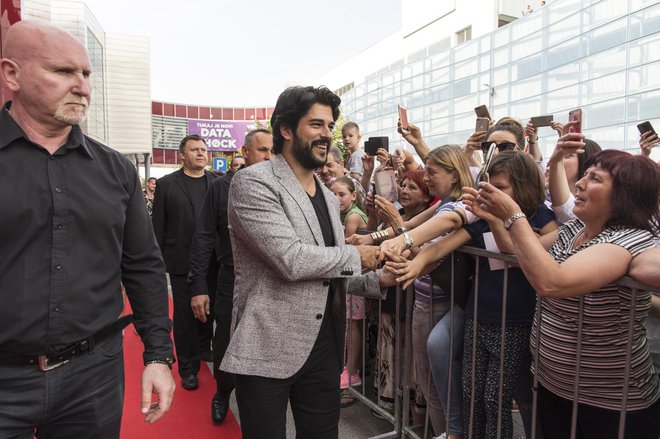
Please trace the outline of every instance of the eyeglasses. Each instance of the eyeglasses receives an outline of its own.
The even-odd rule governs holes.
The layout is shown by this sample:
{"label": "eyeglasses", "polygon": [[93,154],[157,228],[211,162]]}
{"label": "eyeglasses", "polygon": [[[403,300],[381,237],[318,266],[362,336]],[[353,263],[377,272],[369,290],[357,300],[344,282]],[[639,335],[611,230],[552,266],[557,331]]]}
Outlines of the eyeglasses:
{"label": "eyeglasses", "polygon": [[518,146],[517,144],[510,142],[503,142],[499,144],[496,143],[491,141],[484,141],[481,145],[481,149],[483,153],[483,154],[487,154],[491,144],[495,144],[499,152],[507,151],[516,149]]}

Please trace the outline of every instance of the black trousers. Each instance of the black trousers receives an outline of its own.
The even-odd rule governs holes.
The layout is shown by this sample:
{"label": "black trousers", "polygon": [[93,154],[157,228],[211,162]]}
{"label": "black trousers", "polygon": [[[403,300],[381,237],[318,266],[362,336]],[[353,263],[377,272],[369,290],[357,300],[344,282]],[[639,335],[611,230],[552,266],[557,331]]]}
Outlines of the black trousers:
{"label": "black trousers", "polygon": [[[207,280],[210,302],[210,310],[213,312],[215,308],[215,292],[217,288],[218,267],[219,266],[214,252],[210,261],[207,274]],[[212,319],[207,319],[207,323],[201,323],[202,331],[200,339],[200,352],[202,353],[209,352],[212,347],[212,342],[214,335],[214,323]]]}
{"label": "black trousers", "polygon": [[217,286],[214,309],[214,313],[216,325],[213,340],[213,363],[214,377],[216,381],[217,391],[222,393],[231,392],[234,388],[234,375],[230,373],[220,370],[220,365],[229,344],[230,338],[232,313],[234,282],[234,273],[233,266],[223,265],[218,269]]}
{"label": "black trousers", "polygon": [[187,275],[178,275],[170,274],[170,281],[172,289],[173,305],[173,336],[175,345],[178,371],[181,377],[185,377],[191,375],[197,375],[200,369],[201,339],[204,329],[203,325],[196,319],[192,311],[191,302],[191,290],[187,280]]}
{"label": "black trousers", "polygon": [[286,379],[277,379],[243,375],[235,375],[236,395],[240,414],[242,435],[243,439],[286,439],[286,419],[287,403],[290,402],[295,424],[297,439],[337,439],[340,410],[340,399],[339,378],[341,367],[339,363],[334,327],[330,319],[321,331],[307,360],[301,369],[291,377]]}
{"label": "black trousers", "polygon": [[0,367],[0,438],[31,439],[35,436],[39,439],[65,439],[74,438],[119,439],[124,393],[124,369],[121,330],[116,334],[96,345],[93,352],[73,359],[68,363],[47,372],[43,372],[33,367]]}
{"label": "black trousers", "polygon": [[[539,398],[538,396],[540,422],[544,439],[564,439],[570,437],[573,402],[558,396],[539,385]],[[619,411],[604,409],[585,404],[578,404],[576,439],[618,439],[619,417]],[[647,409],[627,412],[624,437],[628,439],[658,439],[660,432],[660,399]]]}

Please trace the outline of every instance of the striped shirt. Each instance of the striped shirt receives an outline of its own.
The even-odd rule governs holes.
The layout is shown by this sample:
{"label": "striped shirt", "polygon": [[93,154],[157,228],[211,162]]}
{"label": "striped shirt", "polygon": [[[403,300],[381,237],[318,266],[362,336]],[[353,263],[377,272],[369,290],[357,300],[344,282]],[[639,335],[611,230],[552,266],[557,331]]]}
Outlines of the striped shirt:
{"label": "striped shirt", "polygon": [[[574,399],[574,384],[577,374],[576,360],[578,344],[578,314],[580,299],[584,301],[580,360],[578,402],[606,409],[620,410],[622,405],[624,380],[632,293],[630,289],[610,284],[584,296],[561,299],[543,298],[537,302],[541,309],[540,344],[538,376],[539,382],[548,390],[559,396],[570,400]],[[627,410],[640,410],[649,407],[660,397],[660,384],[653,368],[646,336],[646,318],[650,308],[651,292],[637,291],[635,303],[630,380],[628,389]],[[561,263],[577,252],[596,244],[609,243],[618,245],[629,251],[633,257],[654,245],[651,235],[648,231],[618,227],[608,228],[589,242],[572,250],[572,244],[584,228],[584,224],[579,220],[572,220],[560,228],[557,241],[553,244],[549,252],[557,262]],[[536,330],[538,322],[535,317],[531,339],[532,353],[536,347]]]}

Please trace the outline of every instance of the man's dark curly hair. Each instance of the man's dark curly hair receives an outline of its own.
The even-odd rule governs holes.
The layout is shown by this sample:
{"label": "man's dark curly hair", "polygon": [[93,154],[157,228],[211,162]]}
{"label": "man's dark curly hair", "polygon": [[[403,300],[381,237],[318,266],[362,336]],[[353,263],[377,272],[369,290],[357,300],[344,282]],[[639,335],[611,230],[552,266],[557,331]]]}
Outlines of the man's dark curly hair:
{"label": "man's dark curly hair", "polygon": [[296,131],[299,121],[310,109],[316,102],[331,107],[334,121],[338,119],[340,111],[339,106],[341,102],[340,98],[326,87],[322,86],[317,88],[310,86],[303,87],[299,86],[294,86],[288,88],[280,94],[271,117],[271,123],[273,138],[273,151],[277,154],[281,153],[283,148],[284,140],[280,130],[284,126],[289,127],[292,131]]}

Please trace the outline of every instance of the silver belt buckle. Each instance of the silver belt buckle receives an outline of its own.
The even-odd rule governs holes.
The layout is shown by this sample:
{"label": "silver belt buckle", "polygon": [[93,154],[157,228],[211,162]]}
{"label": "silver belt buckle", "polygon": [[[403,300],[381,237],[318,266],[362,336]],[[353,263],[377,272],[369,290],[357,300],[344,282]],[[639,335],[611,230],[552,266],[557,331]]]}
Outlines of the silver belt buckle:
{"label": "silver belt buckle", "polygon": [[38,356],[39,364],[39,370],[44,371],[48,371],[54,369],[63,365],[69,362],[69,360],[65,360],[57,362],[51,363],[49,362],[48,357],[47,355],[40,355]]}

